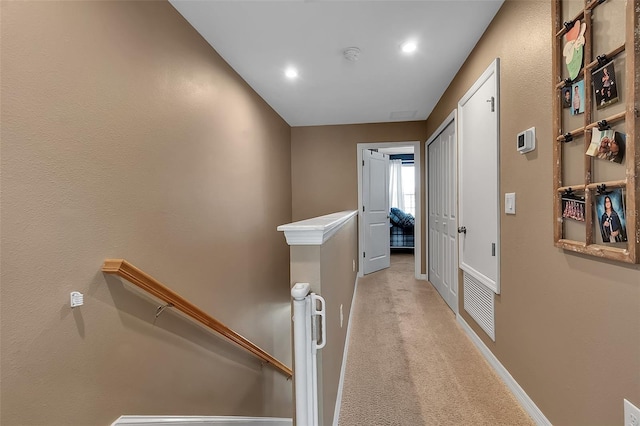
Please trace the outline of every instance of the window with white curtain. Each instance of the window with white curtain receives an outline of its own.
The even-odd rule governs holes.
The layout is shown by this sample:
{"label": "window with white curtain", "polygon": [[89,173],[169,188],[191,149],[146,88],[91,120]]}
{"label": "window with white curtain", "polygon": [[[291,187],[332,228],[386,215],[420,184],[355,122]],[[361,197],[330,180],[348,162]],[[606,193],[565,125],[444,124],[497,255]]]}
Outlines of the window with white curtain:
{"label": "window with white curtain", "polygon": [[414,164],[402,164],[402,186],[405,212],[409,213],[415,217],[415,169]]}
{"label": "window with white curtain", "polygon": [[405,159],[394,159],[393,156],[390,162],[390,207],[395,207],[407,213],[409,213],[415,217],[415,168],[413,162]]}

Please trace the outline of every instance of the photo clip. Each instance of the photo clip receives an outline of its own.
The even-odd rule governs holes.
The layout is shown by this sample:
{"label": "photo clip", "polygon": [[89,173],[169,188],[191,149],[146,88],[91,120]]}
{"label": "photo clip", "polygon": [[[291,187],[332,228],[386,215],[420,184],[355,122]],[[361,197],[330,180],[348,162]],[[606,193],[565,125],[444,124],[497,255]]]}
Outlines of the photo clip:
{"label": "photo clip", "polygon": [[603,184],[597,186],[597,191],[598,195],[602,195],[610,193],[606,190],[606,184],[603,183]]}
{"label": "photo clip", "polygon": [[563,197],[566,198],[574,198],[575,196],[573,189],[570,187],[563,192]]}
{"label": "photo clip", "polygon": [[568,87],[572,86],[573,81],[572,80],[571,78],[568,78],[564,80],[564,87]]}
{"label": "photo clip", "polygon": [[606,120],[605,121],[604,119],[598,122],[597,121],[598,130],[602,131],[611,129],[611,127]]}
{"label": "photo clip", "polygon": [[596,58],[599,65],[602,66],[609,62],[609,59],[608,59],[606,54],[603,54],[596,57]]}
{"label": "photo clip", "polygon": [[564,137],[563,142],[566,143],[573,141],[573,135],[571,133],[567,133],[562,136]]}
{"label": "photo clip", "polygon": [[564,27],[566,32],[568,32],[573,27],[574,23],[573,21],[565,21],[563,24]]}

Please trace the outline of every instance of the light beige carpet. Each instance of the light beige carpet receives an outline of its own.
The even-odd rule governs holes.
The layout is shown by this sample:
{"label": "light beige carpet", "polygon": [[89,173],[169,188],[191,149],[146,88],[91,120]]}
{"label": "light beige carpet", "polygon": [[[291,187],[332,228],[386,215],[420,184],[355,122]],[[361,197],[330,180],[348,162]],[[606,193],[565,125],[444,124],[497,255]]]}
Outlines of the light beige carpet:
{"label": "light beige carpet", "polygon": [[432,425],[535,425],[530,418],[456,322],[455,316],[430,283],[414,279],[414,259],[412,254],[393,254],[391,268],[365,276],[359,280],[353,311],[350,340],[339,422],[340,426],[401,425],[405,426]]}

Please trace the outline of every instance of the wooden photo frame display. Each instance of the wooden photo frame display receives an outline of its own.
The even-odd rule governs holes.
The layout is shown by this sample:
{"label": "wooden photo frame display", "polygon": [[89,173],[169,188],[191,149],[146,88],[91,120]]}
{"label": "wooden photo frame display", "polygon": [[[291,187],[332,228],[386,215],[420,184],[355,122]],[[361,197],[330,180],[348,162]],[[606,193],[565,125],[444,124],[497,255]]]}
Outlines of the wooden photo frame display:
{"label": "wooden photo frame display", "polygon": [[[554,169],[553,189],[554,199],[554,243],[556,247],[594,257],[635,264],[640,263],[640,173],[640,113],[635,107],[640,99],[640,33],[633,30],[640,27],[640,0],[615,1],[599,0],[586,0],[582,3],[571,0],[552,0],[553,38],[553,131],[555,135],[553,155]],[[624,224],[624,237],[612,237],[604,231],[603,211],[606,193],[616,199],[616,214]],[[574,90],[579,81],[584,82],[583,112],[575,115],[573,103],[569,107],[565,98],[567,89]],[[579,202],[565,195],[573,191],[580,194]],[[617,227],[614,218],[607,222],[612,227]]]}

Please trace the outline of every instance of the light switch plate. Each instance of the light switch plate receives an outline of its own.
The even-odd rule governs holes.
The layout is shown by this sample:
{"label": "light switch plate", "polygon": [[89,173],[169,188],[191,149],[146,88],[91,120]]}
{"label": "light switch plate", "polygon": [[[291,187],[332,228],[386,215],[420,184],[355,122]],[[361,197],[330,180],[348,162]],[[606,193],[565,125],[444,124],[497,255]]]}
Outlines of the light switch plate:
{"label": "light switch plate", "polygon": [[640,409],[624,398],[624,422],[625,420],[624,426],[640,426]]}
{"label": "light switch plate", "polygon": [[515,215],[516,213],[516,194],[514,193],[505,193],[505,213],[507,214],[511,214]]}

